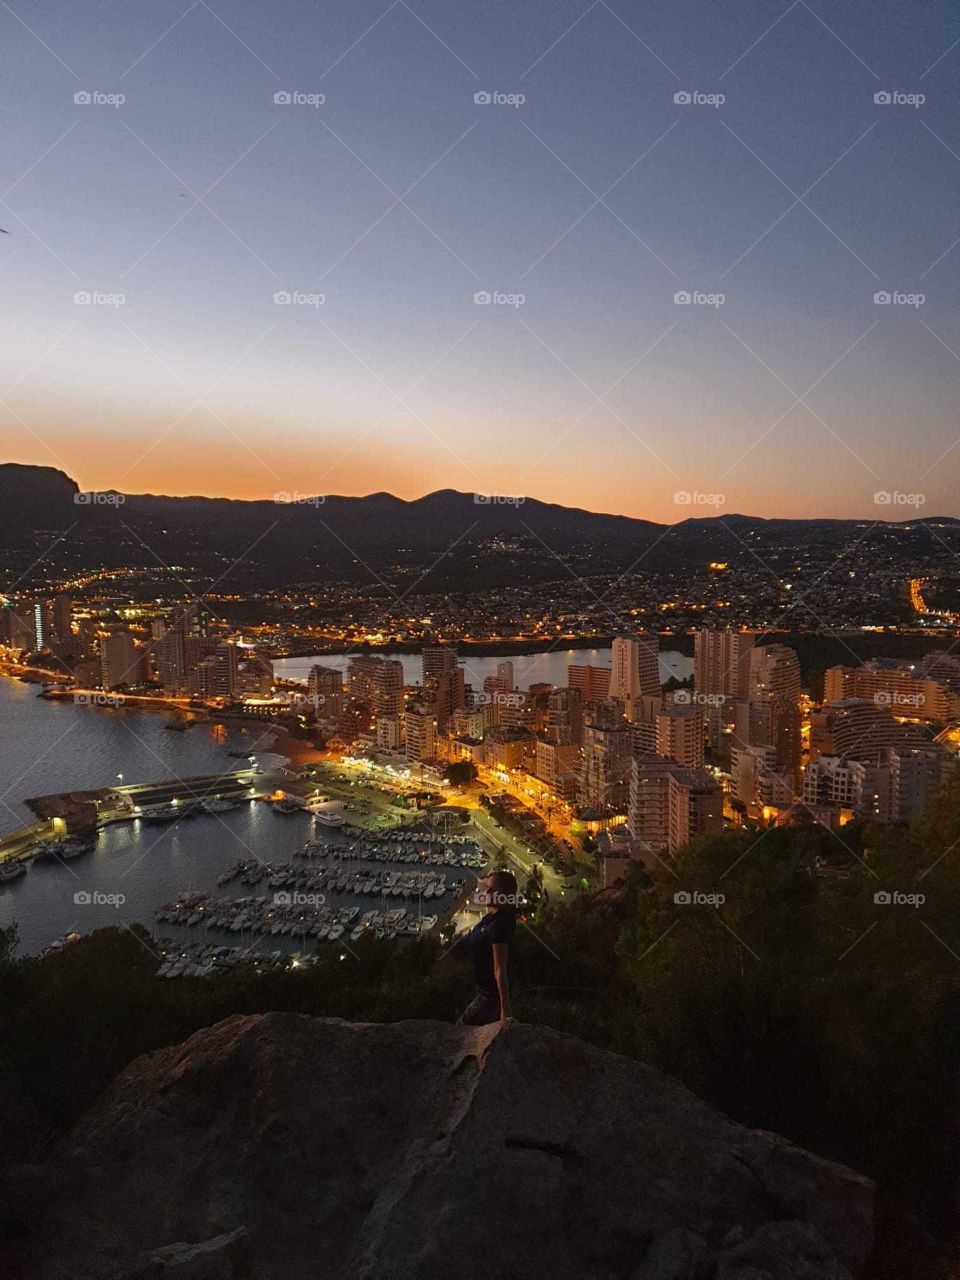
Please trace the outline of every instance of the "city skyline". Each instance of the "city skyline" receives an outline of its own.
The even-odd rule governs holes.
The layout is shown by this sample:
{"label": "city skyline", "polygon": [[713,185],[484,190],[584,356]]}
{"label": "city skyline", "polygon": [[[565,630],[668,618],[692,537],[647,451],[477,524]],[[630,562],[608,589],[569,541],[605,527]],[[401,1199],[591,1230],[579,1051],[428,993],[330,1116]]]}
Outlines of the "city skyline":
{"label": "city skyline", "polygon": [[[545,501],[672,523],[691,514],[858,518],[888,516],[873,495],[894,491],[912,496],[921,514],[956,515],[955,362],[960,343],[952,302],[957,261],[953,206],[957,159],[950,142],[955,37],[943,13],[864,4],[835,15],[799,0],[772,10],[657,4],[639,14],[611,3],[531,5],[507,18],[493,5],[452,13],[437,5],[333,5],[320,14],[240,3],[226,13],[200,0],[188,7],[131,5],[122,22],[105,6],[7,13],[15,127],[0,210],[8,305],[20,323],[7,345],[0,413],[5,458],[63,469],[87,489],[268,499],[282,490],[351,495],[388,491],[408,500],[439,489],[534,495]],[[690,512],[673,501],[679,491],[713,500]]]}

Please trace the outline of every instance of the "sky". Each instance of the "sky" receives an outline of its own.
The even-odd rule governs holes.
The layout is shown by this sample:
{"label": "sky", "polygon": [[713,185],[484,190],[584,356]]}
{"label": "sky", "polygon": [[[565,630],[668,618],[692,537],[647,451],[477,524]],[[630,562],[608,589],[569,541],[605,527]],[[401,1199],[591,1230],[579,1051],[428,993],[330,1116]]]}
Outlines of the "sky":
{"label": "sky", "polygon": [[14,3],[0,6],[3,149],[0,207],[4,339],[0,356],[0,459],[62,467],[85,489],[243,497],[388,491],[409,499],[438,488],[515,495],[669,522],[702,513],[907,519],[915,512],[960,516],[958,237],[957,31],[948,6],[877,0],[762,3],[709,0],[477,0],[467,5],[428,0],[213,0]]}

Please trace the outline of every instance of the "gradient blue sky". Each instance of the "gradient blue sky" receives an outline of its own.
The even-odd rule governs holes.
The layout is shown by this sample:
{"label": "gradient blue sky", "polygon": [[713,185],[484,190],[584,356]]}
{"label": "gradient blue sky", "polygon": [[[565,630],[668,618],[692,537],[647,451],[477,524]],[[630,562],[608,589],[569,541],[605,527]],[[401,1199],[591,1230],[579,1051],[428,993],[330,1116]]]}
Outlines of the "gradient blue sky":
{"label": "gradient blue sky", "polygon": [[[879,516],[876,490],[923,494],[925,512],[958,515],[958,181],[956,20],[943,4],[654,2],[442,3],[436,0],[335,0],[331,3],[22,3],[1,7],[4,147],[0,250],[5,319],[0,426],[4,459],[63,466],[86,488],[267,497],[278,491],[418,494],[440,487],[515,493],[665,521],[687,516],[675,493],[722,494],[721,510],[767,515]],[[675,305],[676,290],[725,294],[722,307]],[[925,294],[922,307],[874,305],[879,290]],[[324,294],[322,307],[274,305],[279,290]],[[522,307],[473,304],[481,289],[526,295]],[[925,94],[922,107],[874,104],[879,90]],[[482,90],[525,94],[523,106],[474,105]],[[125,94],[123,106],[73,104],[80,90]],[[675,92],[724,93],[723,106],[675,105]],[[122,307],[75,305],[78,291],[125,295]],[[273,104],[282,90],[327,96],[322,107]]]}

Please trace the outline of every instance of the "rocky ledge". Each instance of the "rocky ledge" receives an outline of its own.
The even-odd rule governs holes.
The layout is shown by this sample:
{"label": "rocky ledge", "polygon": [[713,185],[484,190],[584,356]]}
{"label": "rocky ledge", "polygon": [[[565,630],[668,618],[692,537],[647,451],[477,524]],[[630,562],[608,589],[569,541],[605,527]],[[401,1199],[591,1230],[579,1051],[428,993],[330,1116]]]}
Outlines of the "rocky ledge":
{"label": "rocky ledge", "polygon": [[288,1014],[234,1017],[132,1063],[38,1169],[24,1170],[14,1184],[36,1218],[36,1237],[22,1237],[7,1274],[38,1280],[536,1280],[844,1280],[857,1276],[871,1245],[873,1189],[868,1180],[771,1135],[739,1126],[647,1066],[538,1026],[472,1029],[431,1022],[360,1024]]}

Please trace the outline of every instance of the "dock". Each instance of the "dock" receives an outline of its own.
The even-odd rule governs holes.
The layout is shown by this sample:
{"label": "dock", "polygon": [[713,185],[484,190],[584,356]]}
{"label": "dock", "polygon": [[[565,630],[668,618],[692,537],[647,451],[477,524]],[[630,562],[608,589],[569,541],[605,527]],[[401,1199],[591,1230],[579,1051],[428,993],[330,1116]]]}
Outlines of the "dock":
{"label": "dock", "polygon": [[134,820],[140,811],[171,804],[175,800],[188,808],[202,801],[216,798],[231,799],[261,799],[271,794],[284,780],[279,771],[260,772],[252,767],[220,774],[148,783],[122,784],[113,787],[60,793],[28,799],[25,803],[37,816],[38,822],[0,838],[0,863],[30,856],[39,843],[69,835],[91,835],[106,825]]}

